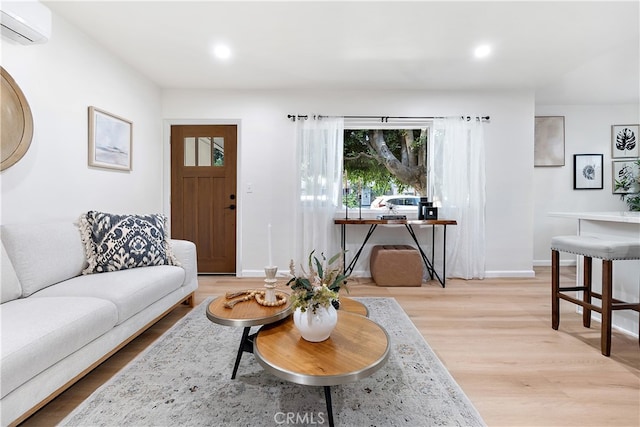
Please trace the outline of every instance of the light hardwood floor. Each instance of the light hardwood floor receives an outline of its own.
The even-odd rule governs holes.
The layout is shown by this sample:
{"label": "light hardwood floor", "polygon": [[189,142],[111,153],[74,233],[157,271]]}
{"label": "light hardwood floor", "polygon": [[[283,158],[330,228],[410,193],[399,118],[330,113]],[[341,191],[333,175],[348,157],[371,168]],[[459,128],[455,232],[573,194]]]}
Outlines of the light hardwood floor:
{"label": "light hardwood floor", "polygon": [[[445,289],[433,281],[414,288],[383,288],[375,286],[369,279],[353,279],[350,285],[350,296],[380,296],[396,298],[418,329],[471,400],[489,426],[640,426],[640,349],[637,338],[614,331],[611,358],[601,356],[599,323],[593,321],[590,329],[584,329],[574,306],[562,300],[560,330],[555,332],[551,327],[550,268],[537,268],[535,279],[490,279],[469,281],[449,279]],[[178,320],[191,310],[181,306],[25,422],[23,426],[50,426],[55,424]],[[212,295],[220,295],[229,290],[263,286],[261,279],[242,279],[220,276],[200,276],[196,305]],[[565,283],[575,283],[575,269],[563,267],[561,280]]]}

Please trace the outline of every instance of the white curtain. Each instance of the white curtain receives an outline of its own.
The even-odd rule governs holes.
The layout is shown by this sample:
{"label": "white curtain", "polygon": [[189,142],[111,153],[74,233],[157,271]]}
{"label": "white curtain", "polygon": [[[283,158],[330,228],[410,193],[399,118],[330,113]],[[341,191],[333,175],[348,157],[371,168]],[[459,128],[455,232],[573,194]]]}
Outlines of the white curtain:
{"label": "white curtain", "polygon": [[485,277],[485,156],[483,122],[474,118],[468,119],[458,117],[434,120],[433,150],[432,154],[431,193],[433,201],[440,204],[439,218],[457,220],[457,226],[447,226],[447,276],[468,279]]}
{"label": "white curtain", "polygon": [[328,259],[340,250],[339,229],[333,221],[341,199],[341,182],[343,162],[343,148],[344,118],[328,118],[314,119],[310,116],[308,120],[297,120],[296,139],[297,160],[298,168],[294,232],[295,252],[294,262],[297,270],[301,264],[305,266],[310,252],[315,249],[318,258],[322,252]]}

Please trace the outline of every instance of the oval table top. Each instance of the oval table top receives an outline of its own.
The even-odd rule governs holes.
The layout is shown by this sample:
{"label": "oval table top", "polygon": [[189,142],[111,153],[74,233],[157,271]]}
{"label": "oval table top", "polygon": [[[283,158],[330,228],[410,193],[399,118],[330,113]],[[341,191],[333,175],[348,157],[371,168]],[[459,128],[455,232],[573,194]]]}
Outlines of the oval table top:
{"label": "oval table top", "polygon": [[342,310],[353,313],[368,317],[369,313],[368,308],[362,303],[358,301],[348,297],[340,296],[340,306],[339,310]]}
{"label": "oval table top", "polygon": [[262,327],[255,338],[254,345],[254,355],[265,370],[283,379],[303,385],[330,386],[356,381],[371,375],[385,364],[389,355],[389,338],[385,329],[367,317],[338,309],[338,323],[328,339],[321,342],[310,342],[302,339],[291,317],[285,320]]}
{"label": "oval table top", "polygon": [[293,312],[289,297],[285,304],[280,306],[271,307],[260,305],[253,299],[235,304],[232,308],[227,308],[223,305],[229,300],[224,296],[220,296],[212,301],[208,306],[206,310],[206,314],[208,319],[215,323],[227,326],[233,326],[246,327],[263,325],[275,322],[285,318]]}

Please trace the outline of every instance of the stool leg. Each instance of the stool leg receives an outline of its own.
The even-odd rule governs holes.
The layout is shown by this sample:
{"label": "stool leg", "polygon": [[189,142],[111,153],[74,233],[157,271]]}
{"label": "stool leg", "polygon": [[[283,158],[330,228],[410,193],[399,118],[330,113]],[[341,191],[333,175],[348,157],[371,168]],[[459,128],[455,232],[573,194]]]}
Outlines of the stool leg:
{"label": "stool leg", "polygon": [[610,356],[611,346],[612,305],[612,272],[613,264],[612,260],[602,260],[602,319],[601,342],[601,350],[603,355]]}
{"label": "stool leg", "polygon": [[[592,258],[584,256],[583,259],[583,286],[586,288],[583,292],[583,301],[586,303],[591,304],[592,277]],[[591,309],[587,308],[587,306],[583,306],[583,326],[589,328],[591,321]]]}
{"label": "stool leg", "polygon": [[552,250],[551,259],[552,257],[552,271],[551,275],[552,289],[552,329],[557,330],[559,326],[559,318],[560,314],[559,309],[559,299],[558,295],[559,291],[559,251],[555,250]]}

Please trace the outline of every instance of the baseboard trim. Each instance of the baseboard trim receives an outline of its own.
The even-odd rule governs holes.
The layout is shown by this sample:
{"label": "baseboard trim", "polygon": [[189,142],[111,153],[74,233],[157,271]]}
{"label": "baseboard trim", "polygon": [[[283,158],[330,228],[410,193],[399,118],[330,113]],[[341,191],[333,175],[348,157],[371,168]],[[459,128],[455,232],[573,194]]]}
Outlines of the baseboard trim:
{"label": "baseboard trim", "polygon": [[[534,260],[533,262],[533,266],[536,267],[551,267],[551,260]],[[561,267],[572,266],[576,266],[577,264],[576,259],[564,259],[566,260],[561,259],[560,261],[560,265]]]}
{"label": "baseboard trim", "polygon": [[[535,278],[535,270],[488,270],[484,272],[486,278]],[[256,270],[244,270],[241,275],[236,276],[249,278],[258,277],[264,277],[264,271]],[[539,260],[533,262],[533,267],[551,267],[551,260]],[[354,270],[351,275],[354,277],[370,277],[370,272],[367,270]],[[575,266],[576,264],[575,260],[561,260],[560,265],[563,266]],[[276,278],[286,278],[286,273],[279,270]],[[446,277],[449,278],[456,278],[454,277]]]}
{"label": "baseboard trim", "polygon": [[515,270],[499,271],[495,271],[485,271],[485,277],[488,278],[535,278],[535,270]]}

